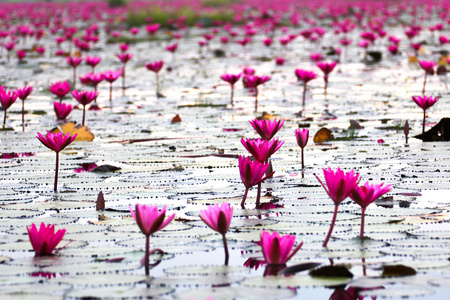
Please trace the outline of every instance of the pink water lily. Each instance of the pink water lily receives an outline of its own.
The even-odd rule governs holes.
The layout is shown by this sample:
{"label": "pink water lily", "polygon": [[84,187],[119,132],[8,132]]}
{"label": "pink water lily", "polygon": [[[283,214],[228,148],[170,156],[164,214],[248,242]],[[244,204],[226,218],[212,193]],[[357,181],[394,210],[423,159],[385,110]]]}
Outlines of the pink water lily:
{"label": "pink water lily", "polygon": [[228,265],[229,259],[229,255],[226,238],[225,236],[229,229],[230,224],[232,219],[233,211],[233,207],[229,203],[225,202],[220,207],[217,203],[213,206],[209,206],[206,210],[200,210],[200,218],[212,229],[216,231],[222,235],[223,242],[225,251],[225,265]]}
{"label": "pink water lily", "polygon": [[231,88],[231,105],[234,106],[234,86],[236,82],[240,79],[241,75],[241,73],[237,74],[225,74],[221,75],[221,79],[229,83]]}
{"label": "pink water lily", "polygon": [[25,86],[21,89],[16,89],[16,92],[18,96],[22,101],[22,128],[24,132],[25,121],[24,118],[25,113],[24,104],[25,101],[32,92],[33,91],[33,87],[29,86]]}
{"label": "pink water lily", "polygon": [[68,82],[64,81],[63,82],[59,82],[51,83],[50,88],[49,87],[50,92],[57,96],[60,100],[60,103],[62,103],[62,99],[69,93],[70,89],[70,85]]}
{"label": "pink water lily", "polygon": [[423,95],[425,96],[413,96],[412,98],[415,103],[423,109],[422,135],[424,134],[425,130],[425,124],[426,114],[426,110],[435,104],[439,99],[436,97],[431,96],[427,96]]}
{"label": "pink water lily", "polygon": [[92,73],[96,72],[95,71],[95,67],[101,62],[102,58],[100,57],[90,56],[86,56],[85,61],[87,65],[91,66],[92,70]]}
{"label": "pink water lily", "polygon": [[345,173],[339,168],[334,172],[331,168],[323,169],[323,171],[327,187],[326,187],[317,175],[315,176],[319,181],[329,196],[333,201],[335,203],[335,207],[333,217],[328,234],[327,235],[323,244],[325,248],[331,236],[336,219],[339,205],[344,199],[348,197],[353,190],[357,185],[359,181],[359,173],[355,174],[353,170],[349,172]]}
{"label": "pink water lily", "polygon": [[16,101],[18,96],[16,91],[6,91],[2,85],[0,88],[0,101],[2,108],[3,106],[4,113],[3,128],[5,128],[6,123],[7,109],[11,107],[15,102]]}
{"label": "pink water lily", "polygon": [[47,255],[51,255],[53,251],[60,242],[66,233],[66,229],[61,229],[55,232],[55,225],[46,225],[42,222],[40,225],[39,231],[34,223],[30,226],[27,226],[28,235],[33,248],[36,254],[42,256]]}
{"label": "pink water lily", "polygon": [[63,103],[61,104],[58,102],[54,102],[53,104],[55,113],[56,115],[58,120],[62,120],[66,119],[73,109],[73,107],[71,104],[67,104]]}
{"label": "pink water lily", "polygon": [[377,199],[391,190],[391,185],[383,186],[383,183],[377,185],[373,184],[372,186],[369,182],[365,182],[364,186],[358,187],[360,186],[355,186],[354,190],[349,195],[352,200],[360,206],[362,211],[361,214],[361,220],[360,239],[364,238],[364,225],[365,211],[368,205],[372,203]]}
{"label": "pink water lily", "polygon": [[283,265],[296,254],[303,244],[302,241],[297,247],[293,249],[295,242],[296,237],[288,234],[281,237],[277,232],[270,233],[264,230],[263,229],[261,236],[261,242],[260,242],[265,260],[268,265]]}
{"label": "pink water lily", "polygon": [[273,138],[276,133],[280,130],[284,123],[284,120],[278,120],[278,121],[275,119],[271,121],[272,120],[264,120],[266,119],[259,120],[255,119],[249,121],[252,126],[255,130],[261,137],[261,138],[265,140],[269,140]]}
{"label": "pink water lily", "polygon": [[424,71],[424,78],[423,89],[422,93],[425,94],[425,90],[427,78],[428,75],[433,75],[434,73],[434,68],[436,65],[437,64],[433,61],[429,61],[421,60],[419,63],[421,67]]}
{"label": "pink water lily", "polygon": [[154,233],[166,227],[174,218],[175,214],[170,215],[166,220],[166,206],[164,206],[162,210],[158,210],[157,206],[136,204],[134,212],[131,206],[129,208],[131,214],[134,219],[139,227],[141,231],[146,237],[145,264],[144,262],[145,269],[145,273],[148,277],[149,275],[150,236]]}
{"label": "pink water lily", "polygon": [[304,148],[305,148],[309,138],[309,129],[305,128],[301,129],[299,128],[294,131],[294,133],[296,137],[297,143],[301,149],[301,158],[302,168],[304,168]]}
{"label": "pink water lily", "polygon": [[115,71],[111,70],[109,71],[105,71],[103,74],[105,80],[110,83],[109,94],[109,98],[110,102],[112,101],[112,97],[113,83],[114,82],[121,76],[121,72],[119,71]]}
{"label": "pink water lily", "polygon": [[240,176],[243,183],[246,189],[241,203],[241,207],[245,208],[244,207],[248,192],[249,188],[253,186],[258,185],[258,191],[256,203],[258,207],[260,198],[260,183],[275,173],[273,171],[265,177],[263,177],[267,170],[270,164],[257,161],[251,161],[251,157],[239,156],[239,166]]}
{"label": "pink water lily", "polygon": [[72,90],[72,95],[78,103],[79,102],[82,106],[83,104],[83,109],[82,126],[86,125],[85,124],[85,113],[86,109],[85,109],[88,104],[95,100],[98,95],[98,92],[94,91],[84,91],[84,90],[80,92],[76,90]]}
{"label": "pink water lily", "polygon": [[255,90],[255,112],[257,112],[258,106],[258,86],[263,84],[268,81],[272,79],[271,78],[270,76],[266,76],[248,75],[244,74],[245,82],[246,86],[250,88],[254,88]]}
{"label": "pink water lily", "polygon": [[68,65],[70,65],[73,69],[73,88],[75,88],[76,84],[76,70],[78,66],[79,66],[83,59],[78,57],[67,57],[66,60]]}
{"label": "pink water lily", "polygon": [[255,139],[246,139],[242,138],[241,141],[242,145],[248,150],[257,161],[262,162],[267,162],[269,158],[273,154],[284,144],[284,141],[279,141],[279,139],[274,139],[269,141],[260,139],[261,138]]}
{"label": "pink water lily", "polygon": [[324,74],[324,80],[325,84],[324,89],[325,95],[327,92],[328,81],[329,75],[334,69],[337,64],[338,63],[334,61],[330,62],[324,62],[320,61],[315,65],[321,69]]}
{"label": "pink water lily", "polygon": [[164,65],[164,61],[160,60],[158,61],[152,62],[145,65],[146,68],[150,71],[154,72],[156,77],[156,93],[158,94],[160,90],[159,77],[159,73],[161,69],[162,69]]}
{"label": "pink water lily", "polygon": [[126,87],[125,85],[126,71],[126,65],[128,61],[130,61],[133,56],[133,55],[128,53],[124,53],[122,54],[118,54],[116,55],[122,63],[123,64],[122,71],[122,94],[125,95],[125,91]]}
{"label": "pink water lily", "polygon": [[54,192],[57,192],[58,173],[59,169],[59,152],[61,151],[73,142],[76,138],[77,134],[70,136],[69,132],[65,135],[61,132],[51,133],[47,130],[47,135],[45,136],[38,132],[36,136],[41,143],[48,148],[56,152],[56,160],[55,175],[54,188]]}
{"label": "pink water lily", "polygon": [[318,76],[318,74],[314,72],[306,70],[300,69],[296,69],[295,72],[295,74],[298,80],[303,82],[304,87],[303,88],[303,97],[302,104],[305,105],[306,91],[307,87],[307,83],[312,80],[317,78]]}

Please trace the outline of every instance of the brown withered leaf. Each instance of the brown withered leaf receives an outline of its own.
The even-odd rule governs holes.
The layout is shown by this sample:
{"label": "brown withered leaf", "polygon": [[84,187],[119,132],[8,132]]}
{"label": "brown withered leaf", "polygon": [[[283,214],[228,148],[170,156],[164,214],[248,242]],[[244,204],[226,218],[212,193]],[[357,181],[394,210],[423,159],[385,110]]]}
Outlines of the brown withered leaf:
{"label": "brown withered leaf", "polygon": [[172,120],[171,122],[172,124],[181,122],[182,121],[180,116],[179,115],[178,113]]}
{"label": "brown withered leaf", "polygon": [[61,125],[60,124],[60,128],[57,127],[51,130],[51,133],[61,132],[62,131],[66,135],[69,131],[71,135],[77,134],[75,141],[93,141],[95,137],[95,135],[85,126],[83,126],[79,124],[78,125],[74,122],[68,122]]}
{"label": "brown withered leaf", "polygon": [[102,210],[106,209],[105,208],[105,201],[104,196],[102,191],[100,191],[97,198],[96,205],[96,209],[97,211]]}
{"label": "brown withered leaf", "polygon": [[400,264],[396,265],[384,265],[383,268],[383,273],[380,275],[383,277],[396,277],[409,276],[416,275],[417,272],[413,268],[403,265]]}
{"label": "brown withered leaf", "polygon": [[320,144],[328,140],[333,140],[334,138],[333,134],[332,134],[331,130],[327,129],[328,128],[323,127],[315,134],[313,139],[314,143],[319,144]]}

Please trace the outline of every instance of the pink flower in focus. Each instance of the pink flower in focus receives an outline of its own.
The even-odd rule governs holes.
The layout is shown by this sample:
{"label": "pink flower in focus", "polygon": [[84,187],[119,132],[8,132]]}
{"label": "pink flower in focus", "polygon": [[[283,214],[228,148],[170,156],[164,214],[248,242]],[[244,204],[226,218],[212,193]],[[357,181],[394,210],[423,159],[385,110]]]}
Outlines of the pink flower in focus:
{"label": "pink flower in focus", "polygon": [[40,226],[39,231],[34,223],[30,226],[27,226],[28,235],[31,243],[36,255],[51,255],[53,251],[62,239],[66,231],[65,229],[60,229],[55,233],[55,225],[46,225],[42,222]]}
{"label": "pink flower in focus", "polygon": [[299,146],[299,147],[303,149],[307,144],[309,137],[309,129],[305,128],[301,129],[299,128],[294,131],[296,137],[297,143]]}
{"label": "pink flower in focus", "polygon": [[33,87],[30,87],[26,86],[21,89],[16,89],[16,93],[18,97],[22,100],[26,100],[29,95],[30,95],[33,90]]}
{"label": "pink flower in focus", "polygon": [[267,120],[259,120],[255,119],[249,121],[252,126],[255,130],[261,137],[261,138],[265,140],[269,140],[273,138],[276,133],[280,130],[284,123],[284,120],[278,120],[278,122],[275,118],[273,121]]}
{"label": "pink flower in focus", "polygon": [[240,176],[244,186],[248,189],[253,186],[258,184],[266,179],[267,177],[262,178],[270,165],[256,161],[251,161],[251,158],[239,155],[239,166]]}
{"label": "pink flower in focus", "polygon": [[131,205],[129,208],[131,214],[134,219],[138,225],[141,231],[144,235],[148,237],[157,231],[161,230],[169,224],[174,218],[175,214],[170,215],[167,219],[165,219],[166,211],[166,205],[159,212],[157,206],[135,204],[135,210],[133,211]]}
{"label": "pink flower in focus", "polygon": [[270,233],[264,230],[262,231],[261,238],[261,244],[262,250],[265,260],[268,265],[284,265],[289,259],[293,257],[301,247],[303,243],[302,241],[294,250],[293,248],[295,241],[295,236],[288,235],[281,236],[276,232]]}
{"label": "pink flower in focus", "polygon": [[391,185],[383,186],[383,183],[377,185],[373,184],[372,186],[369,182],[365,182],[364,186],[358,187],[360,186],[355,186],[354,190],[349,194],[350,198],[357,204],[362,208],[366,208],[377,199],[391,190]]}
{"label": "pink flower in focus", "polygon": [[200,210],[200,218],[212,229],[223,235],[228,232],[233,213],[233,207],[230,206],[230,204],[225,202],[220,207],[217,203],[213,206],[209,206],[206,210]]}
{"label": "pink flower in focus", "polygon": [[275,153],[284,143],[284,141],[279,141],[279,139],[274,139],[269,141],[260,139],[261,138],[255,139],[246,139],[242,138],[241,141],[242,144],[258,162],[266,162],[271,155]]}
{"label": "pink flower in focus", "polygon": [[58,153],[68,146],[69,145],[74,141],[77,135],[78,134],[76,134],[72,136],[71,137],[69,132],[65,135],[61,132],[52,133],[48,131],[47,130],[47,135],[44,137],[41,133],[37,132],[37,137],[42,144],[48,148]]}
{"label": "pink flower in focus", "polygon": [[342,202],[346,198],[347,198],[352,191],[358,183],[359,179],[359,172],[355,175],[353,170],[349,172],[345,173],[339,168],[335,172],[330,168],[326,169],[323,169],[325,180],[327,187],[326,187],[317,175],[315,175],[329,196],[333,201],[336,205]]}
{"label": "pink flower in focus", "polygon": [[95,99],[98,95],[98,92],[94,91],[86,91],[84,90],[80,92],[76,90],[72,90],[72,95],[75,99],[78,102],[82,105],[85,106],[95,100]]}
{"label": "pink flower in focus", "polygon": [[430,97],[424,96],[413,96],[412,98],[415,103],[419,106],[425,111],[426,110],[435,104],[438,100],[438,98],[437,97],[429,96]]}

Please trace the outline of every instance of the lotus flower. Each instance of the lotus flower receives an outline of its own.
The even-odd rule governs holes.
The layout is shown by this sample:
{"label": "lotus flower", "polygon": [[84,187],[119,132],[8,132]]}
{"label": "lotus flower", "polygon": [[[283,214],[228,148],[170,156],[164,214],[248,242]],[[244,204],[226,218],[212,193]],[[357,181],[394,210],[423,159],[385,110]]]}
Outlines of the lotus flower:
{"label": "lotus flower", "polygon": [[108,81],[110,84],[109,96],[109,100],[112,101],[112,89],[113,82],[117,80],[120,77],[121,73],[120,71],[105,71],[103,74],[104,77],[106,81]]}
{"label": "lotus flower", "polygon": [[54,107],[54,110],[58,120],[62,120],[66,119],[73,109],[73,106],[69,104],[63,104],[65,103],[60,104],[59,102],[55,102],[53,103]]}
{"label": "lotus flower", "polygon": [[75,99],[77,101],[82,105],[83,105],[83,109],[82,126],[84,126],[85,122],[85,109],[86,105],[90,103],[95,100],[98,95],[98,92],[94,91],[84,91],[78,92],[77,90],[73,90],[72,93],[72,95]]}
{"label": "lotus flower", "polygon": [[321,69],[324,74],[324,80],[325,84],[324,89],[325,95],[327,92],[327,88],[329,75],[333,70],[337,64],[338,63],[334,61],[332,62],[323,62],[319,61],[318,63],[317,61],[317,66]]}
{"label": "lotus flower", "polygon": [[24,107],[24,103],[33,90],[33,87],[30,87],[26,86],[21,89],[17,89],[16,92],[17,96],[22,100],[22,127],[24,131],[25,122],[24,117],[25,112]]}
{"label": "lotus flower", "polygon": [[246,189],[241,203],[241,207],[243,208],[246,200],[249,188],[255,185],[258,185],[258,192],[256,201],[256,205],[259,206],[260,196],[260,183],[269,177],[273,175],[274,172],[272,172],[265,177],[263,177],[267,170],[270,164],[257,161],[251,161],[251,157],[239,156],[239,166],[240,176],[243,183]]}
{"label": "lotus flower", "polygon": [[100,57],[90,56],[86,56],[85,61],[87,65],[91,66],[92,70],[92,73],[96,72],[95,71],[95,67],[100,63],[102,58]]}
{"label": "lotus flower", "polygon": [[303,82],[304,87],[303,92],[303,97],[302,104],[305,105],[306,91],[307,87],[307,83],[312,80],[316,78],[317,78],[318,74],[314,72],[306,70],[299,69],[295,69],[295,74],[298,80]]}
{"label": "lotus flower", "polygon": [[3,128],[5,128],[6,123],[7,109],[11,107],[12,104],[16,101],[18,96],[16,92],[17,91],[8,91],[10,92],[5,91],[3,86],[1,86],[0,89],[0,98],[1,106],[3,107],[4,111],[4,117],[3,124]]}
{"label": "lotus flower", "polygon": [[55,225],[46,225],[42,222],[40,226],[39,231],[34,223],[30,226],[27,226],[28,235],[33,248],[36,254],[42,256],[47,255],[51,255],[53,251],[62,239],[66,231],[65,229],[60,229],[55,233]]}
{"label": "lotus flower", "polygon": [[223,242],[225,251],[225,265],[228,265],[229,255],[226,238],[225,236],[229,229],[229,228],[233,213],[233,207],[230,206],[230,204],[225,202],[220,206],[217,204],[208,207],[207,210],[200,210],[200,218],[212,229],[216,231],[222,235]]}
{"label": "lotus flower", "polygon": [[413,96],[412,98],[416,104],[420,106],[423,110],[423,120],[422,137],[426,129],[425,128],[426,110],[435,104],[438,100],[438,98],[437,97],[429,96],[430,97],[424,96]]}
{"label": "lotus flower", "polygon": [[284,120],[278,120],[278,122],[275,118],[273,121],[267,120],[259,120],[256,119],[249,121],[252,126],[255,130],[261,137],[261,138],[265,140],[269,140],[273,138],[276,133],[280,130],[284,123]]}
{"label": "lotus flower", "polygon": [[331,236],[336,219],[339,205],[344,199],[348,197],[353,190],[357,185],[359,181],[359,173],[355,175],[353,170],[349,172],[345,173],[339,168],[335,172],[330,168],[326,169],[323,169],[323,171],[327,187],[323,183],[317,175],[315,175],[329,196],[333,201],[335,203],[335,207],[333,217],[328,234],[327,235],[323,244],[325,248]]}
{"label": "lotus flower", "polygon": [[265,260],[268,265],[283,265],[291,258],[292,258],[301,247],[303,243],[302,241],[294,250],[293,248],[295,241],[295,236],[288,235],[281,236],[276,232],[270,233],[264,230],[262,231],[260,243]]}
{"label": "lotus flower", "polygon": [[76,82],[76,69],[81,62],[82,62],[82,58],[76,57],[67,57],[66,60],[69,65],[73,68],[73,87],[75,90]]}
{"label": "lotus flower", "polygon": [[266,76],[248,75],[244,75],[245,79],[245,84],[246,82],[247,87],[256,89],[255,90],[255,112],[257,112],[258,104],[258,86],[270,80],[271,78],[270,76]]}
{"label": "lotus flower", "polygon": [[77,134],[70,136],[70,132],[65,135],[61,132],[51,133],[47,131],[47,135],[45,137],[38,132],[37,137],[42,144],[48,148],[56,152],[56,162],[55,175],[54,188],[54,192],[57,192],[58,173],[59,169],[59,152],[61,151],[73,142],[76,138]]}
{"label": "lotus flower", "polygon": [[225,74],[221,75],[221,79],[229,83],[231,88],[231,105],[234,106],[234,86],[236,82],[240,79],[241,75],[241,73],[237,74]]}
{"label": "lotus flower", "polygon": [[433,61],[429,61],[421,60],[419,63],[421,67],[425,72],[424,77],[423,89],[422,93],[425,94],[425,90],[427,77],[428,74],[433,75],[434,73],[434,68],[436,65],[437,64]]}
{"label": "lotus flower", "polygon": [[391,185],[383,186],[383,183],[376,185],[372,185],[367,182],[363,186],[359,187],[360,186],[355,186],[354,190],[349,195],[352,200],[360,206],[362,210],[361,215],[361,221],[360,238],[363,239],[364,237],[364,225],[365,211],[368,205],[372,203],[377,199],[391,190]]}
{"label": "lotus flower", "polygon": [[301,129],[296,129],[294,132],[296,137],[297,143],[301,149],[301,156],[302,170],[304,167],[304,149],[308,141],[309,135],[309,129],[305,128]]}
{"label": "lotus flower", "polygon": [[158,94],[160,90],[159,77],[159,73],[161,69],[162,69],[164,65],[164,61],[160,60],[161,61],[156,61],[148,64],[144,66],[149,70],[155,73],[156,79],[156,94]]}
{"label": "lotus flower", "polygon": [[267,162],[269,157],[277,151],[284,143],[284,141],[279,141],[279,139],[275,139],[270,141],[266,140],[259,139],[246,139],[242,138],[241,141],[242,145],[247,149],[258,162]]}
{"label": "lotus flower", "polygon": [[68,82],[64,81],[65,82],[56,82],[51,84],[49,90],[60,99],[60,103],[62,103],[62,99],[67,95],[70,90],[70,85]]}
{"label": "lotus flower", "polygon": [[126,70],[125,72],[127,62],[133,57],[133,55],[128,53],[124,53],[122,54],[118,54],[116,55],[123,64],[122,71],[122,94],[125,95],[125,84]]}
{"label": "lotus flower", "polygon": [[149,273],[150,237],[151,235],[167,226],[174,218],[175,214],[170,215],[167,219],[165,219],[166,211],[166,206],[164,206],[162,210],[158,211],[157,206],[135,204],[135,211],[133,211],[131,205],[129,208],[131,214],[134,219],[142,232],[146,237],[145,265],[145,274],[149,277]]}

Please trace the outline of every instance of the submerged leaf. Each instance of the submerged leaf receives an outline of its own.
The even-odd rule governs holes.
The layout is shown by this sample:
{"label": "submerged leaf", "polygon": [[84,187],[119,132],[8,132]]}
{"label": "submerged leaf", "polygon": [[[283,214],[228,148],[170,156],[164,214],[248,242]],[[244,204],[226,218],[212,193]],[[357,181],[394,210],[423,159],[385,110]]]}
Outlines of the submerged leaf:
{"label": "submerged leaf", "polygon": [[338,277],[353,278],[353,275],[345,266],[339,265],[335,266],[324,266],[310,271],[309,274],[314,277]]}
{"label": "submerged leaf", "polygon": [[395,277],[410,276],[415,275],[418,273],[413,268],[403,265],[400,264],[396,265],[384,265],[383,268],[383,273],[380,275],[383,277]]}
{"label": "submerged leaf", "polygon": [[278,273],[278,274],[283,275],[289,275],[293,274],[314,268],[321,265],[321,263],[316,263],[313,262],[309,263],[304,263],[295,265],[285,268],[279,272]]}

